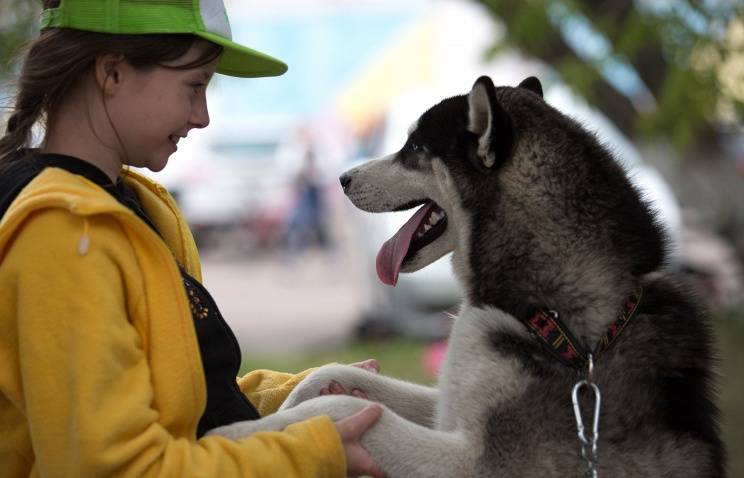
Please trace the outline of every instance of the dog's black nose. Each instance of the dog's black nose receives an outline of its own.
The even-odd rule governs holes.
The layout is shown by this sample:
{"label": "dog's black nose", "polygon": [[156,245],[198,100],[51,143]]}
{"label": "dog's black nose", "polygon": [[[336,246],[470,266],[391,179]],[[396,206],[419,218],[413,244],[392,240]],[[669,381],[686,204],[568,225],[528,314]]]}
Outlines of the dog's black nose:
{"label": "dog's black nose", "polygon": [[345,173],[341,175],[339,179],[342,187],[344,191],[347,189],[351,181],[351,176]]}

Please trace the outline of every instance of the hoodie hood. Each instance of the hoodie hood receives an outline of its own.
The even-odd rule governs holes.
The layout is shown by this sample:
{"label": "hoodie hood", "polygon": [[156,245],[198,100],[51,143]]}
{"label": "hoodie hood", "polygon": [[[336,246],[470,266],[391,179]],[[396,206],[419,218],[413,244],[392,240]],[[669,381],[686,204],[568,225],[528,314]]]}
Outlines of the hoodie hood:
{"label": "hoodie hood", "polygon": [[[196,246],[187,225],[174,200],[167,190],[152,180],[136,172],[122,168],[122,175],[126,184],[135,191],[145,212],[159,231],[160,237],[143,221],[95,183],[82,176],[74,174],[59,168],[50,167],[45,169],[26,186],[11,203],[6,213],[0,221],[0,259],[4,256],[6,248],[17,229],[30,214],[45,208],[62,208],[83,217],[100,214],[111,214],[139,232],[150,235],[152,241],[164,241],[178,263],[182,265],[190,275],[201,282],[201,274]],[[84,224],[78,251],[82,254],[87,250],[89,238]]]}

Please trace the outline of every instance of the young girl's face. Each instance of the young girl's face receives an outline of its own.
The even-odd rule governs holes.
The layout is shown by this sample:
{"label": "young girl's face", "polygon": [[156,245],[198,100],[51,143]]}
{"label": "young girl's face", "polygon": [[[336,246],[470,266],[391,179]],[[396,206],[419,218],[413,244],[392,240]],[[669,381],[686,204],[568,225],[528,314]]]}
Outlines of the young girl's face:
{"label": "young girl's face", "polygon": [[[210,63],[194,69],[182,70],[160,67],[139,71],[127,64],[124,68],[126,81],[122,82],[121,89],[107,101],[107,107],[113,124],[124,147],[121,156],[125,163],[137,167],[145,167],[153,171],[159,171],[164,168],[170,155],[176,151],[178,141],[186,136],[192,128],[205,128],[210,123],[206,99],[206,88],[216,69],[218,58]],[[196,42],[184,56],[164,65],[175,66],[186,64],[198,58],[206,46],[205,42]]]}

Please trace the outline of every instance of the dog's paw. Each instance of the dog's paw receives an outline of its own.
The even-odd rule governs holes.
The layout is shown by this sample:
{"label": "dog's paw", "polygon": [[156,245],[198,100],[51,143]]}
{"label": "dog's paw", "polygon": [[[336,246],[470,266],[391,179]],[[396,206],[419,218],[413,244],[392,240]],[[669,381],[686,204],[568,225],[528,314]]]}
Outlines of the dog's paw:
{"label": "dog's paw", "polygon": [[328,387],[331,381],[335,381],[348,390],[355,388],[359,388],[358,381],[359,374],[370,374],[372,373],[349,365],[337,364],[330,364],[322,367],[310,374],[296,386],[282,404],[279,410],[291,408],[303,402],[319,396],[321,389]]}

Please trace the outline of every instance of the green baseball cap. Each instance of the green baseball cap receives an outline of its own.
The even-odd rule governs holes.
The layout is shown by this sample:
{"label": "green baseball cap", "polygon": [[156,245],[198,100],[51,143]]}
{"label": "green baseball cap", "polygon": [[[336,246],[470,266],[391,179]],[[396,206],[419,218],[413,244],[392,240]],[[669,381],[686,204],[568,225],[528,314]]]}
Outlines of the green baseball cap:
{"label": "green baseball cap", "polygon": [[239,77],[264,77],[281,75],[287,71],[286,63],[263,53],[233,42],[227,14],[222,0],[61,0],[59,7],[43,10],[41,18],[41,29],[52,28],[67,28],[104,33],[121,34],[149,34],[190,33],[222,46],[223,50],[217,69],[218,73]]}

